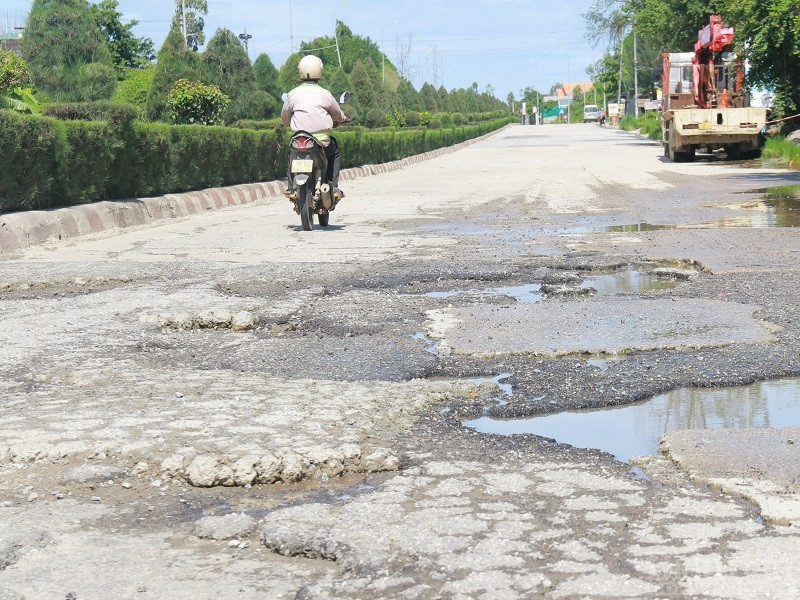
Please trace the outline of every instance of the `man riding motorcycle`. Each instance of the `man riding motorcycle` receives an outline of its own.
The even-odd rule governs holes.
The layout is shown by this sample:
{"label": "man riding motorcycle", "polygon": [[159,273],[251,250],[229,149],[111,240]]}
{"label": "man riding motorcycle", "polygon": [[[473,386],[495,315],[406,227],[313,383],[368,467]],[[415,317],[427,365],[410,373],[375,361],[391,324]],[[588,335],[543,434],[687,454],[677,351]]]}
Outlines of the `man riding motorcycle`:
{"label": "man riding motorcycle", "polygon": [[291,128],[294,133],[300,130],[310,132],[324,148],[328,161],[328,177],[334,194],[340,197],[345,195],[338,189],[338,181],[341,162],[341,155],[335,139],[330,135],[335,123],[343,123],[349,120],[332,94],[318,84],[323,72],[323,63],[317,56],[309,55],[300,60],[298,68],[303,83],[289,92],[282,109],[281,120],[283,125]]}

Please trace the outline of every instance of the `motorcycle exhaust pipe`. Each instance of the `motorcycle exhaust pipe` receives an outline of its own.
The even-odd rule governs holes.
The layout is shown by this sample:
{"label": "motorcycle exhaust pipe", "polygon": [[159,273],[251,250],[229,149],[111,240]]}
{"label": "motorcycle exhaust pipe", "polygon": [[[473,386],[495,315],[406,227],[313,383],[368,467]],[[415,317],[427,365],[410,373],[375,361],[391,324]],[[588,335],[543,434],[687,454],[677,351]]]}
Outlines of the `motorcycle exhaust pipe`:
{"label": "motorcycle exhaust pipe", "polygon": [[320,186],[319,189],[323,207],[326,209],[330,209],[333,204],[333,197],[331,188],[329,184],[325,183]]}

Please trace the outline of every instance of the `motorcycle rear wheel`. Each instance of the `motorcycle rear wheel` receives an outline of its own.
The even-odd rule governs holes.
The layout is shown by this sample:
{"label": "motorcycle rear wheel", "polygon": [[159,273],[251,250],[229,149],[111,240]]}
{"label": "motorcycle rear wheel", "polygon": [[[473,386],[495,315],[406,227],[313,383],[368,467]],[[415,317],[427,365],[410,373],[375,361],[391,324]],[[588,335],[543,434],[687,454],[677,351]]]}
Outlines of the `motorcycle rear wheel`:
{"label": "motorcycle rear wheel", "polygon": [[298,201],[300,212],[301,222],[303,230],[307,231],[311,231],[313,227],[313,213],[311,212],[309,188],[307,183],[298,187]]}
{"label": "motorcycle rear wheel", "polygon": [[318,218],[319,224],[320,226],[325,227],[329,225],[330,213],[326,213],[322,214],[318,214]]}

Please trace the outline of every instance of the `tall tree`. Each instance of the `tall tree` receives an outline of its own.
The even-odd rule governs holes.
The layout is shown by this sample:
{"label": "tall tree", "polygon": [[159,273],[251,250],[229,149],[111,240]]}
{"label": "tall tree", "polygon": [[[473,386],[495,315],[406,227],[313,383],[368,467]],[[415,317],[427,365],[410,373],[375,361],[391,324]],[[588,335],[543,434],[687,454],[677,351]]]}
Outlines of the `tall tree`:
{"label": "tall tree", "polygon": [[38,89],[54,99],[68,101],[92,100],[109,97],[113,94],[116,83],[113,61],[102,34],[93,17],[91,9],[87,0],[34,0],[28,17],[25,34],[21,40],[22,53],[28,64]]}
{"label": "tall tree", "polygon": [[186,48],[181,31],[177,26],[173,25],[164,42],[159,52],[152,84],[147,102],[147,111],[151,120],[169,120],[166,103],[168,94],[178,80],[185,79],[192,81],[202,80],[203,74],[199,56],[191,50]]}
{"label": "tall tree", "polygon": [[413,46],[414,39],[410,32],[405,40],[398,37],[396,44],[397,68],[399,76],[405,79],[409,79],[411,75],[411,70],[410,57]]}
{"label": "tall tree", "polygon": [[122,14],[118,10],[118,0],[102,0],[97,4],[91,4],[91,10],[94,18],[104,35],[115,66],[119,75],[123,74],[125,68],[143,68],[155,60],[155,51],[152,40],[146,37],[136,38],[131,30],[139,23],[135,19],[126,24],[121,23]]}
{"label": "tall tree", "polygon": [[202,62],[206,81],[218,86],[221,91],[231,99],[226,119],[231,121],[239,119],[263,117],[267,115],[258,114],[262,100],[259,95],[259,107],[250,106],[250,100],[257,90],[255,74],[245,50],[237,36],[230,30],[220,28],[214,35],[209,42],[205,51],[202,55]]}
{"label": "tall tree", "polygon": [[[737,44],[749,63],[748,84],[762,86],[775,92],[774,110],[775,116],[793,115],[800,112],[800,0],[774,0],[770,2],[751,0],[741,0],[731,3],[723,17],[736,28]],[[790,127],[800,127],[798,119],[789,121]]]}
{"label": "tall tree", "polygon": [[366,66],[360,61],[356,61],[353,68],[350,78],[354,100],[354,105],[359,109],[356,114],[366,114],[367,111],[373,108],[378,108],[378,100],[373,80],[369,75]]}
{"label": "tall tree", "polygon": [[432,84],[425,82],[420,89],[420,98],[423,110],[432,113],[438,112],[438,94],[436,88],[434,88]]}
{"label": "tall tree", "polygon": [[275,98],[280,98],[283,91],[280,84],[278,71],[267,54],[260,54],[256,59],[253,66],[257,87],[266,92]]}
{"label": "tall tree", "polygon": [[437,91],[437,106],[439,112],[452,112],[452,108],[450,100],[450,96],[447,91],[442,84]]}
{"label": "tall tree", "polygon": [[[195,52],[205,43],[204,24],[203,16],[208,14],[207,0],[176,0],[176,10],[173,20],[173,26],[177,26],[179,30],[185,34],[184,45]],[[185,24],[185,32],[183,29]]]}
{"label": "tall tree", "polygon": [[626,0],[622,9],[632,18],[638,32],[649,38],[665,52],[691,51],[696,40],[698,30],[708,23],[710,14],[721,14],[726,25],[734,26],[736,50],[747,59],[750,68],[747,74],[747,84],[760,85],[776,92],[775,114],[787,115],[800,110],[800,0]]}
{"label": "tall tree", "polygon": [[408,80],[402,79],[398,87],[397,93],[403,108],[407,111],[415,111],[419,112],[422,108],[420,100],[419,94]]}

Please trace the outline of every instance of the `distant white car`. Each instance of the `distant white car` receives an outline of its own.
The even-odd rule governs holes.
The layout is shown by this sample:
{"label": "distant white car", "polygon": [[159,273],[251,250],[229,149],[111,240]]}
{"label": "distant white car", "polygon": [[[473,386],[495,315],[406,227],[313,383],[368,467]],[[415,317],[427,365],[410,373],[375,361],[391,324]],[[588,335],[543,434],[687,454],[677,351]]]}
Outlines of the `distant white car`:
{"label": "distant white car", "polygon": [[594,122],[598,122],[600,117],[599,113],[599,109],[597,105],[585,105],[583,111],[583,123]]}

